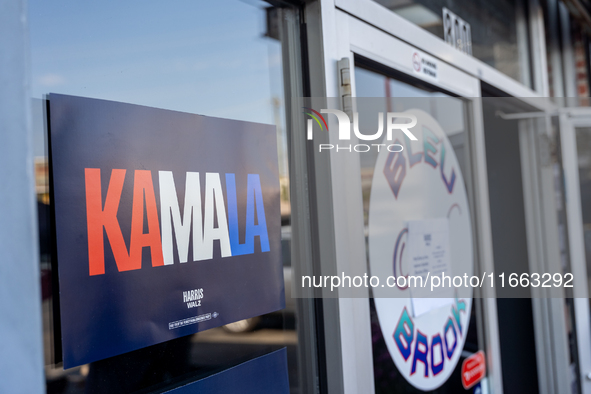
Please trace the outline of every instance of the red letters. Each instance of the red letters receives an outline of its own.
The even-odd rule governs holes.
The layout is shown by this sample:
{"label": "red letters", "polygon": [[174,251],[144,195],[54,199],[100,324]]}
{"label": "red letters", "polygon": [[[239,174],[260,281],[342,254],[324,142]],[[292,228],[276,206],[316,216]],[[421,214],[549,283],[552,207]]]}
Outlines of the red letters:
{"label": "red letters", "polygon": [[[160,266],[164,265],[157,209],[151,173],[151,171],[145,170],[136,170],[135,173],[133,199],[131,237],[130,253],[131,261],[137,262],[137,268],[131,269],[141,269],[142,247],[149,247],[151,250],[152,266]],[[144,194],[147,215],[148,233],[143,234]]]}
{"label": "red letters", "polygon": [[[100,275],[105,273],[103,228],[104,228],[110,243],[118,270],[123,271],[141,269],[141,253],[144,246],[151,247],[152,263],[153,267],[163,265],[163,261],[158,218],[151,173],[150,171],[135,170],[135,175],[132,216],[131,245],[129,254],[126,246],[117,217],[117,213],[122,192],[126,171],[122,169],[113,169],[103,209],[102,202],[101,179],[100,169],[86,168],[85,173],[88,243],[89,257],[89,275]],[[144,193],[145,197],[148,225],[148,234],[143,234]]]}

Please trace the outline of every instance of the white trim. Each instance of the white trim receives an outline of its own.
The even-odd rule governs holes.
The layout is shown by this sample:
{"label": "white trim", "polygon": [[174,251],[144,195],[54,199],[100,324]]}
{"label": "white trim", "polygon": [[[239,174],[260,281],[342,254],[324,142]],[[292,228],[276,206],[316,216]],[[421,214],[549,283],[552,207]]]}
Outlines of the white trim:
{"label": "white trim", "polygon": [[[333,185],[335,228],[335,234],[337,254],[337,272],[349,272],[362,275],[366,272],[365,236],[364,232],[363,203],[359,155],[331,154],[331,162]],[[345,393],[374,392],[373,359],[371,343],[371,320],[368,300],[363,298],[340,299],[341,333],[343,348],[343,372]],[[350,28],[348,22],[341,13],[336,12],[335,31],[337,39],[335,64],[333,68],[335,75],[334,82],[339,89],[336,61],[348,56],[351,68],[350,78],[354,96],[355,92],[354,59],[349,47],[348,32]],[[333,134],[331,143],[338,144],[337,135]],[[358,142],[355,138],[351,141],[352,145]],[[340,96],[339,92],[333,96]]]}
{"label": "white trim", "polygon": [[[334,365],[336,360],[329,360],[327,365],[328,383],[328,393],[350,394],[366,392],[374,393],[373,363],[371,341],[371,323],[368,299],[360,298],[340,298],[335,300],[324,299],[324,315],[326,331],[327,339],[327,359],[331,353],[339,356],[338,365]],[[330,154],[328,174],[316,170],[317,186],[326,179],[322,193],[327,194],[326,188],[330,188],[330,207],[325,204],[325,217],[330,216],[331,223],[323,221],[322,225],[334,235],[333,241],[326,249],[332,248],[330,258],[335,260],[335,266],[327,266],[325,259],[321,261],[323,274],[330,274],[365,270],[365,251],[360,168],[358,155],[351,154],[339,155]],[[320,5],[321,48],[311,53],[310,60],[316,54],[321,54],[324,68],[312,71],[312,97],[339,97],[339,81],[336,62],[345,57],[349,57],[352,65],[353,58],[349,48],[346,20],[339,19],[331,0],[322,0],[307,7],[308,18],[316,6]],[[337,144],[338,135],[330,134],[328,142]],[[314,151],[317,162],[322,162],[326,156]],[[329,348],[334,341],[340,344],[338,349]],[[343,382],[333,381],[340,376]],[[338,330],[338,335],[333,333],[333,328]],[[317,84],[322,79],[323,85]],[[335,121],[330,117],[329,122]]]}
{"label": "white trim", "polygon": [[548,67],[547,62],[543,10],[541,6],[539,0],[528,0],[529,10],[530,41],[532,61],[532,81],[534,90],[540,95],[544,97],[549,97]]}

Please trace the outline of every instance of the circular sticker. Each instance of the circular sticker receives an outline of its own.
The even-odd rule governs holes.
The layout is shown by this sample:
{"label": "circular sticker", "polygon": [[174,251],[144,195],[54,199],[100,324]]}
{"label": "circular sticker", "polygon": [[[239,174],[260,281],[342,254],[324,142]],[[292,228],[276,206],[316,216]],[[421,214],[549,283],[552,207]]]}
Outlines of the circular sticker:
{"label": "circular sticker", "polygon": [[[471,276],[473,269],[473,250],[471,220],[465,185],[453,147],[437,121],[424,111],[413,109],[405,112],[416,116],[418,122],[412,131],[419,141],[411,141],[402,134],[394,142],[405,146],[402,152],[380,151],[373,174],[369,208],[369,262],[371,274],[384,278],[390,276],[396,279],[397,287],[377,287],[373,289],[376,309],[382,333],[391,356],[397,368],[410,384],[421,390],[432,390],[442,385],[452,373],[460,357],[467,333],[472,300],[472,287],[463,287],[459,293],[449,282],[431,289],[438,279]],[[412,276],[424,279],[427,286],[419,286],[410,280]]]}

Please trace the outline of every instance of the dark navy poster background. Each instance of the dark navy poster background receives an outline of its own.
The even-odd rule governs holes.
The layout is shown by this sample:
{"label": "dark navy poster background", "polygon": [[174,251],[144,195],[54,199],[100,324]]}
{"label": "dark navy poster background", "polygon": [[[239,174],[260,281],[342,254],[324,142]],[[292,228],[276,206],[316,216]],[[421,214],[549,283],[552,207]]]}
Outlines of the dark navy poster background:
{"label": "dark navy poster background", "polygon": [[229,393],[252,394],[270,393],[277,394],[289,394],[290,390],[289,387],[287,354],[286,347],[273,352],[253,359],[203,379],[166,392],[163,394],[214,394]]}
{"label": "dark navy poster background", "polygon": [[[53,186],[53,201],[55,205],[57,250],[60,291],[61,323],[64,368],[68,368],[116,355],[239,320],[284,308],[284,286],[281,259],[279,185],[277,146],[274,126],[209,117],[101,100],[50,94],[50,132]],[[104,274],[89,276],[89,266],[85,187],[85,168],[101,169],[102,204],[104,204],[113,168],[126,170],[117,216],[128,252],[130,244],[134,170],[151,170],[160,227],[161,219],[158,171],[172,171],[182,218],[185,198],[185,178],[187,172],[199,172],[202,207],[204,203],[205,173],[219,173],[226,211],[228,207],[225,173],[235,173],[240,241],[244,243],[248,174],[259,174],[269,241],[269,251],[262,252],[259,237],[255,237],[255,253],[221,258],[220,241],[213,241],[213,260],[193,261],[192,241],[189,245],[188,263],[179,263],[175,237],[173,245],[174,264],[152,267],[150,248],[143,247],[141,269],[119,272],[106,233],[104,233]],[[200,307],[188,308],[182,292],[203,288]],[[169,330],[169,323],[211,313],[209,320]],[[144,213],[144,233],[149,231]]]}

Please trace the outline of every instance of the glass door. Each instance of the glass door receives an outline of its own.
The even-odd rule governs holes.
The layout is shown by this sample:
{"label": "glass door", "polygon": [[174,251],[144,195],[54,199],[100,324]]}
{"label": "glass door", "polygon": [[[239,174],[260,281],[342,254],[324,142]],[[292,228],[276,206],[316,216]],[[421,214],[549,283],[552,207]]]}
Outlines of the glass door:
{"label": "glass door", "polygon": [[583,393],[591,393],[591,327],[589,298],[591,282],[591,111],[587,108],[576,108],[560,115],[560,134],[566,193],[566,208],[568,227],[571,267],[575,283],[574,303],[578,358],[578,372]]}
{"label": "glass door", "polygon": [[[325,48],[335,42],[326,55],[335,59],[338,67],[326,69],[326,96],[341,98],[344,111],[359,112],[356,135],[351,142],[360,143],[352,154],[330,151],[337,272],[348,271],[373,273],[381,270],[395,276],[405,276],[411,268],[396,252],[407,240],[409,222],[432,227],[436,221],[448,225],[451,248],[471,273],[493,272],[491,234],[479,80],[421,50],[336,8],[333,20],[336,28],[324,31]],[[381,298],[378,289],[370,289],[370,299],[339,299],[343,378],[345,390],[369,392],[415,392],[437,390],[441,392],[480,388],[481,392],[502,391],[496,310],[496,302],[489,289],[478,299],[471,294],[444,296],[421,303],[413,301],[420,296]],[[369,135],[379,128],[377,118],[368,120],[363,115],[371,112],[417,115],[419,141],[411,145],[402,134],[394,142],[404,146],[404,153],[371,149],[366,152],[362,144],[371,144],[357,133]],[[487,376],[476,384],[461,381],[464,360],[479,358],[486,362]],[[441,197],[425,197],[431,190],[419,190],[428,183],[421,182],[419,173],[434,179]],[[379,209],[389,202],[379,197],[390,198],[390,204],[398,204],[404,197],[407,203],[389,221],[386,210]],[[454,323],[444,315],[453,310],[461,317]],[[330,143],[340,143],[334,134],[330,136]],[[444,206],[457,195],[458,203]],[[354,98],[348,107],[349,94]],[[411,172],[419,177],[411,180]]]}
{"label": "glass door", "polygon": [[[407,165],[396,196],[392,199],[381,194],[380,185],[385,180],[391,180],[388,170],[389,156],[385,159],[385,169],[379,154],[360,156],[365,225],[368,230],[368,263],[370,272],[378,271],[383,264],[378,255],[387,244],[377,232],[380,225],[380,204],[384,203],[389,205],[383,212],[391,211],[396,217],[387,217],[393,232],[389,237],[396,241],[394,252],[396,256],[391,271],[397,277],[407,277],[413,273],[413,266],[403,254],[411,247],[410,232],[414,223],[430,225],[432,220],[446,219],[449,225],[450,251],[455,260],[450,262],[450,271],[464,271],[461,252],[468,254],[469,270],[479,273],[478,258],[474,256],[475,242],[473,187],[470,141],[473,137],[473,127],[468,116],[472,103],[401,75],[393,78],[375,71],[362,59],[357,59],[355,72],[358,108],[365,98],[372,101],[381,96],[388,112],[416,112],[423,128],[418,143],[405,142]],[[416,290],[412,288],[403,291],[408,293],[409,300],[380,298],[377,290],[370,302],[375,392],[417,392],[434,389],[455,392],[472,391],[474,386],[461,377],[463,363],[487,354],[482,299],[455,294],[457,302],[445,302],[443,298],[416,299]],[[405,347],[400,341],[398,315],[393,320],[390,312],[402,305],[409,309],[408,322],[415,327],[417,345],[420,338],[419,333],[425,333],[428,357],[424,372],[418,362],[421,348]],[[458,343],[452,339],[454,330],[448,320],[456,310],[460,318],[455,324]],[[396,221],[407,218],[412,224],[403,225],[400,234],[395,234]],[[464,234],[456,243],[453,238],[461,233],[466,221],[473,232]],[[408,349],[412,353],[406,361],[397,357],[399,352]],[[481,387],[481,392],[488,392],[488,379],[475,383]],[[445,354],[439,351],[439,337],[445,338]],[[418,185],[410,184],[420,180]],[[427,190],[430,197],[424,197]]]}

